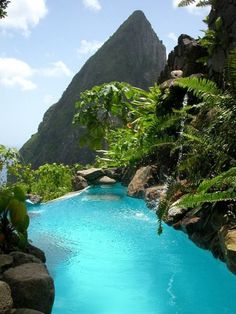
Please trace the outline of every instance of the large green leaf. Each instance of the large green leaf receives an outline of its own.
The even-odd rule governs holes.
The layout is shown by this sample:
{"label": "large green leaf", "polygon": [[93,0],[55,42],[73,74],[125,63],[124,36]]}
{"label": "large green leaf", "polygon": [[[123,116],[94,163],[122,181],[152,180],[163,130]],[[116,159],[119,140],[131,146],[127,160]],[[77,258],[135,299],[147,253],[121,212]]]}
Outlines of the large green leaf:
{"label": "large green leaf", "polygon": [[20,230],[22,226],[23,225],[25,224],[25,220],[27,215],[27,211],[26,207],[24,203],[16,199],[12,199],[9,204],[8,207],[9,209],[11,222],[13,226],[17,229],[19,226]]}
{"label": "large green leaf", "polygon": [[19,186],[15,186],[13,190],[14,194],[14,197],[18,200],[24,202],[25,200],[25,194],[23,190]]}
{"label": "large green leaf", "polygon": [[5,191],[1,191],[0,194],[0,214],[5,210],[7,209],[9,203],[12,196],[13,195],[9,192],[11,191],[6,190]]}

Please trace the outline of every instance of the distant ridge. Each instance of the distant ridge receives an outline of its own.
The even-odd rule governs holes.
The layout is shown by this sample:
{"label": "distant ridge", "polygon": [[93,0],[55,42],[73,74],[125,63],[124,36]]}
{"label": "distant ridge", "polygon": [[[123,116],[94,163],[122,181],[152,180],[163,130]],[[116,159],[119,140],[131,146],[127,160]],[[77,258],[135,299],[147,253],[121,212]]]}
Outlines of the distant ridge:
{"label": "distant ridge", "polygon": [[135,11],[104,44],[85,64],[79,72],[74,77],[59,101],[48,109],[44,116],[43,120],[38,127],[38,132],[31,137],[23,146],[20,150],[20,152],[25,162],[30,162],[33,167],[37,167],[47,162],[50,163],[55,162],[69,164],[78,162],[84,164],[93,162],[95,154],[87,147],[79,147],[79,139],[85,128],[79,126],[75,127],[72,126],[72,121],[75,110],[74,104],[79,98],[80,93],[85,90],[97,85],[115,80],[127,82],[135,86],[146,89],[155,83],[160,73],[164,68],[166,61],[166,49],[153,30],[149,22],[142,11]]}

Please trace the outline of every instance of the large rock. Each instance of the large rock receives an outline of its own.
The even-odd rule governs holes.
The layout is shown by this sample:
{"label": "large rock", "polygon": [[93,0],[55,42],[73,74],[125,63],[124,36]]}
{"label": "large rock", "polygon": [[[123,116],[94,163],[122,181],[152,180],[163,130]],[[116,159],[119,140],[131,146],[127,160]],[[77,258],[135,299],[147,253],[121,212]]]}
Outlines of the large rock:
{"label": "large rock", "polygon": [[147,167],[142,167],[136,171],[136,172],[132,180],[128,186],[128,194],[129,196],[141,198],[144,197],[145,192],[146,188],[151,187],[149,186],[154,185],[157,180],[157,171],[156,167],[152,166],[145,166]]}
{"label": "large rock", "polygon": [[128,166],[130,167],[126,167],[122,169],[122,171],[120,179],[123,185],[128,186],[129,184],[132,180],[137,170],[137,168],[136,167]]}
{"label": "large rock", "polygon": [[31,308],[42,312],[46,314],[50,314],[51,312],[54,299],[54,286],[52,278],[50,277],[46,268],[43,264],[33,263],[27,263],[17,267],[11,268],[3,273],[3,280],[8,283],[11,289],[15,308]]}
{"label": "large rock", "polygon": [[228,267],[232,272],[236,274],[236,229],[229,229],[228,225],[224,226],[220,229],[219,234],[220,243],[224,256],[225,261]]}
{"label": "large rock", "polygon": [[74,192],[75,191],[77,191],[82,190],[88,186],[88,183],[86,179],[80,175],[77,174],[73,179],[72,182]]}
{"label": "large rock", "polygon": [[10,267],[13,263],[13,257],[9,255],[5,254],[0,254],[0,273]]}
{"label": "large rock", "polygon": [[164,70],[161,74],[159,78],[159,82],[161,83],[170,79],[167,84],[167,85],[172,83],[174,77],[172,71],[177,70],[181,70],[183,76],[189,76],[195,73],[206,73],[206,67],[196,61],[200,58],[206,56],[206,49],[202,48],[198,42],[198,41],[186,34],[181,34],[178,39],[178,45],[174,49],[168,56],[167,64]]}
{"label": "large rock", "polygon": [[116,168],[110,168],[104,169],[104,173],[106,177],[107,176],[116,180],[117,181],[121,181],[122,173],[123,173],[123,169],[122,167],[118,168],[120,167]]}
{"label": "large rock", "polygon": [[25,248],[25,253],[27,253],[31,255],[33,255],[39,259],[44,263],[46,262],[46,258],[45,254],[42,250],[37,247],[33,246],[32,244],[28,243]]}
{"label": "large rock", "polygon": [[10,288],[8,284],[2,281],[0,281],[0,313],[3,314],[11,314],[11,310],[13,305],[13,301],[11,296],[11,292]]}
{"label": "large rock", "polygon": [[162,42],[158,38],[142,11],[135,11],[119,28],[115,34],[109,38],[107,42],[88,60],[78,74],[76,74],[72,81],[58,102],[51,107],[44,115],[43,122],[39,125],[38,132],[32,136],[20,151],[26,163],[31,163],[33,167],[37,167],[47,162],[51,163],[53,162],[70,164],[77,163],[87,164],[94,161],[95,152],[87,147],[80,147],[79,142],[81,136],[85,131],[85,127],[78,126],[74,127],[72,124],[72,120],[75,113],[75,102],[80,98],[80,93],[95,86],[106,82],[117,81],[121,81],[126,82],[138,87],[146,89],[155,83],[160,73],[164,68],[166,61],[166,49]]}
{"label": "large rock", "polygon": [[89,168],[91,169],[82,170],[77,172],[77,175],[82,177],[86,179],[87,181],[92,182],[105,175],[104,174],[104,173],[102,169],[98,168]]}
{"label": "large rock", "polygon": [[116,182],[116,180],[107,176],[104,176],[96,180],[96,184],[105,184],[103,185],[109,184],[107,185],[111,184],[115,184]]}
{"label": "large rock", "polygon": [[168,211],[168,213],[166,221],[169,224],[174,224],[180,220],[188,210],[187,209],[176,206],[171,206]]}
{"label": "large rock", "polygon": [[162,185],[155,185],[157,186],[152,186],[146,189],[144,197],[148,207],[151,209],[157,209],[158,202],[165,197],[166,193],[166,186]]}
{"label": "large rock", "polygon": [[41,196],[34,194],[27,194],[26,197],[28,201],[29,204],[35,205],[40,204],[43,198]]}
{"label": "large rock", "polygon": [[13,267],[19,266],[20,265],[28,263],[42,263],[42,261],[38,258],[33,255],[24,253],[19,251],[14,251],[9,254],[9,256],[14,259],[13,263]]}

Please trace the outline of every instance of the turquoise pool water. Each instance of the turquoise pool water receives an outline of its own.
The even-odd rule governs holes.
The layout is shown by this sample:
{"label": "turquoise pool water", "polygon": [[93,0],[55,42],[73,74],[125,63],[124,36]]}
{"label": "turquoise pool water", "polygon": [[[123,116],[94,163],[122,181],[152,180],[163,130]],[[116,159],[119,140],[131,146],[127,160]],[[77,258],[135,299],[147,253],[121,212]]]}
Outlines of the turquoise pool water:
{"label": "turquoise pool water", "polygon": [[156,232],[157,226],[155,213],[147,209],[143,201],[127,197],[123,187],[117,185],[113,187],[100,187],[92,188],[75,197],[42,205],[30,210],[31,219],[30,238],[34,244],[40,247],[46,252],[48,267],[55,281],[56,291],[56,298],[52,314],[201,314],[236,314],[236,277],[227,270],[224,264],[214,259],[209,252],[199,249],[187,239],[183,233],[177,232],[165,225],[163,236],[158,237]]}

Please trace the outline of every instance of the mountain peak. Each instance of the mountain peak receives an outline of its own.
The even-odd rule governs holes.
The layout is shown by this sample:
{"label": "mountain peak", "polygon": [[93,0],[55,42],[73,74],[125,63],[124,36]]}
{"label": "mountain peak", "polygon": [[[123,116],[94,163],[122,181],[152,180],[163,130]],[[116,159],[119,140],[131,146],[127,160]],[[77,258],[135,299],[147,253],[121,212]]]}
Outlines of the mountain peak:
{"label": "mountain peak", "polygon": [[28,142],[24,145],[20,151],[25,161],[31,163],[35,168],[46,162],[50,163],[55,162],[69,164],[79,162],[85,164],[93,162],[94,158],[94,153],[87,147],[79,147],[79,140],[84,129],[79,126],[75,127],[72,126],[72,121],[75,110],[75,102],[80,98],[80,93],[97,85],[115,80],[126,82],[141,88],[146,89],[155,83],[166,62],[166,54],[165,47],[159,39],[142,11],[138,10],[133,12],[123,24],[119,28],[89,60],[85,64],[79,72],[77,73],[59,101],[54,105],[45,113],[44,118],[38,129],[38,133],[34,134]]}
{"label": "mountain peak", "polygon": [[134,19],[134,18],[137,19],[146,19],[146,17],[143,11],[139,10],[135,10],[129,17],[131,20],[131,18]]}

